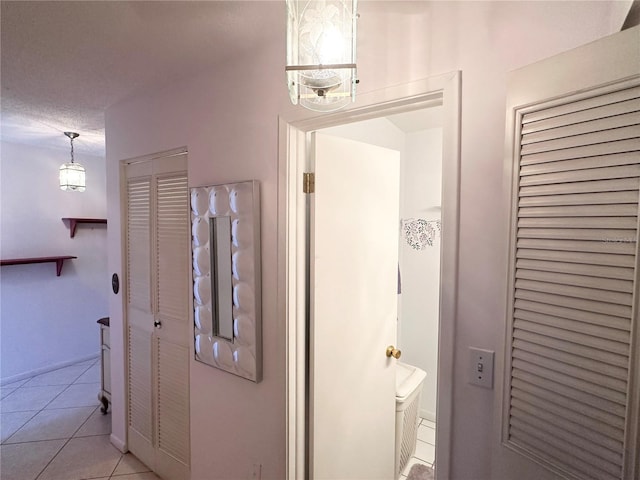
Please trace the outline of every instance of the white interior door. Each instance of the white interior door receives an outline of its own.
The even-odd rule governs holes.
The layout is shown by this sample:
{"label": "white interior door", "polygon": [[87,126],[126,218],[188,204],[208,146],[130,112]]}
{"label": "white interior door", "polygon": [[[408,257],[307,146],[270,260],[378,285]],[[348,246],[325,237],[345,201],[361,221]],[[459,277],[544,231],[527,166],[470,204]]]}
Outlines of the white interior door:
{"label": "white interior door", "polygon": [[400,155],[397,151],[316,133],[312,140],[312,169],[315,173],[315,193],[310,195],[310,332],[309,474],[314,480],[329,479],[394,479],[395,454],[395,359],[386,357],[387,346],[395,345],[396,333],[399,215],[399,185]]}
{"label": "white interior door", "polygon": [[640,27],[634,28],[519,70],[512,75],[508,100],[507,170],[511,172],[509,198],[512,207],[509,283],[499,444],[494,449],[493,478],[638,480],[639,476],[640,365],[638,315],[638,204],[640,183]]}
{"label": "white interior door", "polygon": [[126,166],[127,209],[126,244],[128,379],[128,448],[150,468],[165,478],[173,480],[186,479],[189,475],[189,301],[189,229],[189,218],[186,153],[133,163]]}

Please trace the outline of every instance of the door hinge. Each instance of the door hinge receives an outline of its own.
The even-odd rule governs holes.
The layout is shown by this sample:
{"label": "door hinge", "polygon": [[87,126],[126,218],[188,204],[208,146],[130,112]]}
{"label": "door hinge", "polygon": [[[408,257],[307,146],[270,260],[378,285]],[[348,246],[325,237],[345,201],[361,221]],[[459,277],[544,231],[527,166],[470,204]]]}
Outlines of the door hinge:
{"label": "door hinge", "polygon": [[303,176],[303,192],[308,194],[310,193],[314,193],[315,189],[315,174],[312,172],[308,173],[304,173]]}

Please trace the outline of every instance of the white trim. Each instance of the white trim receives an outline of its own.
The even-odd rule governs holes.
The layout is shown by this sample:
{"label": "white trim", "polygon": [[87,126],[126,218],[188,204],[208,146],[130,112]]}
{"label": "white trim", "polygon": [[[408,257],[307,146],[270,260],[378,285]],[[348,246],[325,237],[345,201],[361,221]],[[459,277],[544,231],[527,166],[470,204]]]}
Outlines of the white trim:
{"label": "white trim", "polygon": [[100,355],[99,353],[86,356],[79,357],[75,359],[62,362],[50,365],[25,372],[1,379],[0,380],[0,386],[4,386],[39,375],[63,368],[69,366],[95,359],[96,361]]}
{"label": "white trim", "polygon": [[279,119],[278,228],[278,300],[279,316],[285,323],[283,327],[286,337],[286,460],[287,480],[305,479],[305,334],[304,329],[305,307],[305,268],[304,255],[306,239],[304,229],[305,201],[299,185],[306,158],[306,133],[319,129],[443,104],[443,151],[442,236],[448,238],[446,248],[442,248],[439,342],[436,442],[437,479],[448,479],[450,475],[454,350],[457,298],[459,226],[460,142],[460,114],[461,72],[454,72],[359,95],[357,102],[343,111],[325,115],[300,109],[296,119]]}
{"label": "white trim", "polygon": [[111,434],[110,437],[110,443],[117,449],[122,453],[126,453],[128,452],[128,448],[126,442],[122,440],[113,434]]}

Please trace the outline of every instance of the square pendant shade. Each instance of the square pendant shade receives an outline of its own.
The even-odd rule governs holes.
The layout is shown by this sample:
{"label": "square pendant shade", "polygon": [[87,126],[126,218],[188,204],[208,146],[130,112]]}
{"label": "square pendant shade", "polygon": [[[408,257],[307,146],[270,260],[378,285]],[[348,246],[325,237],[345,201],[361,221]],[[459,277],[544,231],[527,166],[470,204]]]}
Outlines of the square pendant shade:
{"label": "square pendant shade", "polygon": [[77,163],[73,163],[66,163],[60,166],[59,172],[60,188],[65,191],[73,191],[84,192],[86,187],[85,170],[83,166]]}
{"label": "square pendant shade", "polygon": [[356,82],[356,14],[357,0],[287,0],[287,60],[286,69],[289,92],[292,103],[301,105],[309,109],[322,112],[338,110],[355,100]]}

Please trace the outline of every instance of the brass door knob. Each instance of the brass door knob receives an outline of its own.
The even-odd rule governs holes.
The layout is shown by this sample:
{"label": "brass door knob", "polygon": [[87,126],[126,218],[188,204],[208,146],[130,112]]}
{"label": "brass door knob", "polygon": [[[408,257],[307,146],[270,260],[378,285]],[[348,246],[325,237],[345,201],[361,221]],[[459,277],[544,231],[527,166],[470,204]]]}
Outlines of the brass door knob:
{"label": "brass door knob", "polygon": [[386,356],[388,357],[392,357],[396,359],[400,358],[402,352],[391,345],[387,347],[386,352]]}

